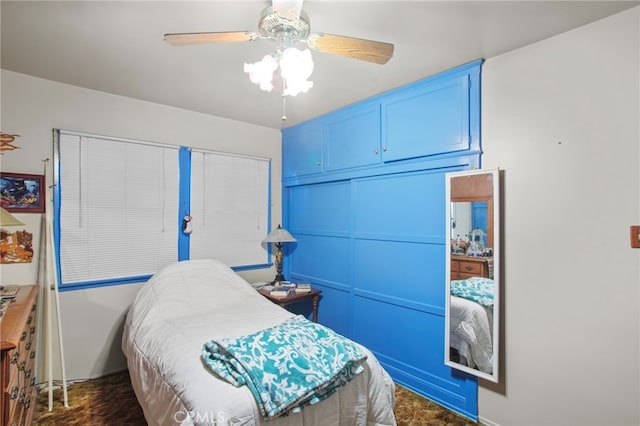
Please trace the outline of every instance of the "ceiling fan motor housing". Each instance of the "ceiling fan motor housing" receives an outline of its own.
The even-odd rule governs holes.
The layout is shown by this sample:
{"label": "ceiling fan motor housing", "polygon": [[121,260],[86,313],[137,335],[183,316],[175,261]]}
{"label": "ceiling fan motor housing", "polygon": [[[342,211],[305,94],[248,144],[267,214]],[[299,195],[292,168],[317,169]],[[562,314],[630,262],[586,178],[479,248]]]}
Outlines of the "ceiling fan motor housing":
{"label": "ceiling fan motor housing", "polygon": [[307,14],[303,11],[300,12],[300,16],[294,20],[289,19],[280,15],[273,11],[272,7],[267,7],[262,11],[258,26],[259,32],[263,37],[275,39],[281,47],[285,48],[290,46],[294,42],[306,40],[310,32],[310,23]]}

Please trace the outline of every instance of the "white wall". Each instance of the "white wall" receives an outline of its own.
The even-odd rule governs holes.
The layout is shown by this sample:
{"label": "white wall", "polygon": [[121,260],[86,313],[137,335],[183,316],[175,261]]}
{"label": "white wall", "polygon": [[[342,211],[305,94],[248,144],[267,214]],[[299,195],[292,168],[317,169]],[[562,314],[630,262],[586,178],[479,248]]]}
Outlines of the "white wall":
{"label": "white wall", "polygon": [[504,244],[504,346],[501,385],[480,384],[479,403],[480,420],[503,425],[640,425],[639,321],[640,249],[630,249],[629,225],[640,224],[640,165],[639,7],[538,43],[487,60],[483,68],[482,113],[483,167],[504,169]]}
{"label": "white wall", "polygon": [[[5,133],[22,135],[14,143],[21,148],[7,153],[0,157],[2,171],[43,174],[44,158],[53,159],[52,128],[62,128],[110,136],[195,147],[272,158],[272,223],[281,223],[281,136],[278,130],[271,129],[67,85],[1,70],[1,131]],[[139,288],[138,284],[60,293],[60,302],[67,375],[68,380],[99,376],[125,368],[125,360],[120,349],[120,340],[125,313]],[[38,268],[35,263],[19,265],[0,265],[0,284],[32,284],[37,282]],[[275,273],[274,269],[263,269],[240,274],[250,281],[271,280]],[[28,220],[29,229],[39,238],[39,215],[21,214],[19,218]],[[46,366],[45,351],[40,348],[40,366]],[[59,378],[59,360],[55,358],[53,371]],[[38,381],[46,378],[46,371],[41,367]],[[46,180],[51,184],[52,180],[50,173]]]}

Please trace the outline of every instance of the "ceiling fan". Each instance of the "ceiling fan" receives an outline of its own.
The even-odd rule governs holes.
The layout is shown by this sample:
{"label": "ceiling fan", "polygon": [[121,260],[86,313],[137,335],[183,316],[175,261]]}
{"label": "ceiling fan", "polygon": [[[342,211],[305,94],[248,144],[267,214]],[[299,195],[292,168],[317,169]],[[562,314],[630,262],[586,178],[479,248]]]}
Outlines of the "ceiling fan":
{"label": "ceiling fan", "polygon": [[[310,22],[308,16],[302,9],[303,0],[273,0],[272,5],[262,11],[258,24],[258,33],[249,31],[178,33],[165,34],[164,39],[167,43],[178,46],[192,44],[242,42],[268,39],[276,42],[276,53],[272,56],[267,55],[261,62],[253,64],[245,64],[245,72],[249,73],[253,82],[259,84],[263,90],[270,90],[274,87],[271,82],[272,77],[279,73],[275,70],[280,69],[280,74],[284,82],[283,95],[294,95],[300,92],[306,92],[312,83],[305,80],[310,76],[313,66],[309,50],[303,52],[291,46],[297,43],[306,43],[311,50],[360,60],[378,64],[386,64],[393,55],[394,45],[389,43],[330,34],[310,32]],[[303,82],[299,91],[297,87],[298,82]],[[292,66],[295,70],[291,71]]]}

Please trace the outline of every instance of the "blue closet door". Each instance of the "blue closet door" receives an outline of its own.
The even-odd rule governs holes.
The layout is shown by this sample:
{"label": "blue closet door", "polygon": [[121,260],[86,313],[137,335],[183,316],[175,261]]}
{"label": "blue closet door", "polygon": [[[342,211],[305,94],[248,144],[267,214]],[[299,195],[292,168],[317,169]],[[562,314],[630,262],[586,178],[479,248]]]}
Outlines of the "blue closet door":
{"label": "blue closet door", "polygon": [[442,404],[474,418],[477,414],[477,388],[475,379],[462,376],[454,376],[452,370],[444,364],[444,322],[445,290],[442,284],[445,280],[446,245],[445,236],[445,170],[437,169],[379,176],[354,180],[352,184],[353,225],[353,339],[371,348],[396,381]]}
{"label": "blue closet door", "polygon": [[350,294],[351,290],[350,279],[352,269],[350,259],[351,240],[350,236],[351,206],[351,185],[349,181],[343,181],[286,188],[285,197],[288,201],[285,213],[288,217],[286,228],[296,237],[297,241],[290,249],[287,258],[286,276],[295,282],[311,282],[314,287],[322,290],[318,314],[319,322],[346,336],[350,336]]}
{"label": "blue closet door", "polygon": [[285,189],[287,227],[298,240],[287,253],[288,277],[295,281],[307,281],[323,292],[319,307],[319,322],[371,349],[396,382],[474,419],[477,415],[477,383],[475,378],[457,373],[444,365],[445,245],[445,173],[449,168],[382,175],[335,182],[295,186]]}

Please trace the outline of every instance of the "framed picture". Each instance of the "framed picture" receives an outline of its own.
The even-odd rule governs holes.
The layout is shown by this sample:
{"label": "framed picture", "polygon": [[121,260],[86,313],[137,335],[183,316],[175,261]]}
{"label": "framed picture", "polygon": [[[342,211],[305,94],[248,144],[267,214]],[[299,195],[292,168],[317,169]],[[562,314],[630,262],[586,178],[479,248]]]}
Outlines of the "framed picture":
{"label": "framed picture", "polygon": [[3,173],[0,173],[0,205],[8,211],[16,213],[43,213],[45,210],[45,201],[44,197],[45,179],[44,175],[9,173]]}

